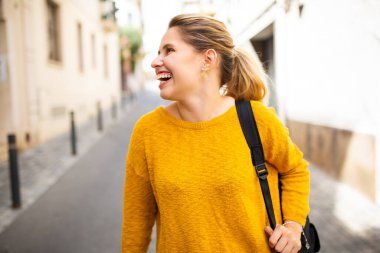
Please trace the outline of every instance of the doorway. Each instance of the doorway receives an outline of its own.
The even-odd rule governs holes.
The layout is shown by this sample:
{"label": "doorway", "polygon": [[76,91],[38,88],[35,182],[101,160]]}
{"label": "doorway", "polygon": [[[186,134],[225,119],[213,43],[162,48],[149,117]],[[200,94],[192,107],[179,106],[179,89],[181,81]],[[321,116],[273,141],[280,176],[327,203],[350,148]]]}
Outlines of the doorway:
{"label": "doorway", "polygon": [[275,65],[274,48],[274,44],[273,23],[259,33],[250,39],[250,42],[262,63],[265,70],[269,78],[268,82],[269,96],[269,106],[274,107],[278,112],[278,102],[276,84]]}

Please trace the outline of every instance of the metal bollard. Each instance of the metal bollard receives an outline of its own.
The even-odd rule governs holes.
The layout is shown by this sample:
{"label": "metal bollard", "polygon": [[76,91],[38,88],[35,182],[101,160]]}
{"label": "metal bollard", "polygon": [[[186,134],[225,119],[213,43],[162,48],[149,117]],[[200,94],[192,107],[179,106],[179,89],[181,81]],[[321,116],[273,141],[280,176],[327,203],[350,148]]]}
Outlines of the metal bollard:
{"label": "metal bollard", "polygon": [[20,208],[21,206],[20,185],[19,181],[18,166],[17,147],[16,144],[16,138],[15,134],[9,134],[8,137],[8,150],[9,158],[10,180],[11,189],[12,207],[15,208]]}
{"label": "metal bollard", "polygon": [[71,151],[72,155],[76,155],[77,153],[77,145],[76,130],[75,119],[75,115],[73,111],[71,111],[70,114],[70,119],[71,133],[70,137],[71,141]]}
{"label": "metal bollard", "polygon": [[100,102],[98,102],[97,105],[97,120],[98,130],[100,133],[103,129],[102,111]]}
{"label": "metal bollard", "polygon": [[112,117],[114,120],[117,119],[117,105],[114,101],[112,104]]}

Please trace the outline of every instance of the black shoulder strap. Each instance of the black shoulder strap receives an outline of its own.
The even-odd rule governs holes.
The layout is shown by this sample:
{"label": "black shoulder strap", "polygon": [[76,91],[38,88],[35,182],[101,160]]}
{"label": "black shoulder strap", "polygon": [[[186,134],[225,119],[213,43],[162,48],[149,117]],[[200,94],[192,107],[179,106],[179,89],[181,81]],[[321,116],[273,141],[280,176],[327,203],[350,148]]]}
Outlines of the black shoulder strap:
{"label": "black shoulder strap", "polygon": [[276,224],[272,202],[270,192],[269,185],[267,180],[268,172],[265,163],[264,153],[259,133],[254,116],[251,105],[249,101],[240,100],[236,100],[235,102],[241,127],[251,152],[251,157],[253,166],[255,166],[256,172],[260,180],[259,180],[268,216],[270,224],[273,230],[275,228]]}

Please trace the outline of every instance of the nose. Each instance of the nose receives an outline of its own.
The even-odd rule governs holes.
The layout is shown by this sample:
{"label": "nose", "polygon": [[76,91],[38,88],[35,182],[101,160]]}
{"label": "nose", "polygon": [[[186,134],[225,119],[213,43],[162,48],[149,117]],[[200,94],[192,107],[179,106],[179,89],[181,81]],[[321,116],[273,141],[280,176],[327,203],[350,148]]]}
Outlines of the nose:
{"label": "nose", "polygon": [[159,55],[152,61],[151,66],[153,68],[155,68],[163,65],[163,61],[161,56]]}

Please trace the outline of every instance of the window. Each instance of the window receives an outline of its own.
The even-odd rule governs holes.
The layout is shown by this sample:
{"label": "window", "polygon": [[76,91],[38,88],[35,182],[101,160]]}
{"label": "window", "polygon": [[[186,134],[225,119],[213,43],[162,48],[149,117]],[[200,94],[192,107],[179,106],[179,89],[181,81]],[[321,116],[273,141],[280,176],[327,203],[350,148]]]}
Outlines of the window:
{"label": "window", "polygon": [[92,57],[91,62],[92,60],[92,67],[95,68],[96,66],[96,43],[95,36],[93,33],[91,36],[91,45]]}
{"label": "window", "polygon": [[3,9],[3,2],[4,1],[0,0],[0,22],[1,22],[5,21]]}
{"label": "window", "polygon": [[78,67],[81,73],[84,69],[83,62],[83,46],[82,31],[82,27],[81,23],[78,22],[77,25],[77,31],[78,55]]}
{"label": "window", "polygon": [[108,49],[107,45],[104,44],[103,47],[103,53],[104,69],[104,77],[107,78],[108,78]]}
{"label": "window", "polygon": [[47,0],[47,14],[48,36],[48,56],[50,60],[59,61],[61,61],[60,45],[59,40],[59,7],[56,3],[51,0]]}

